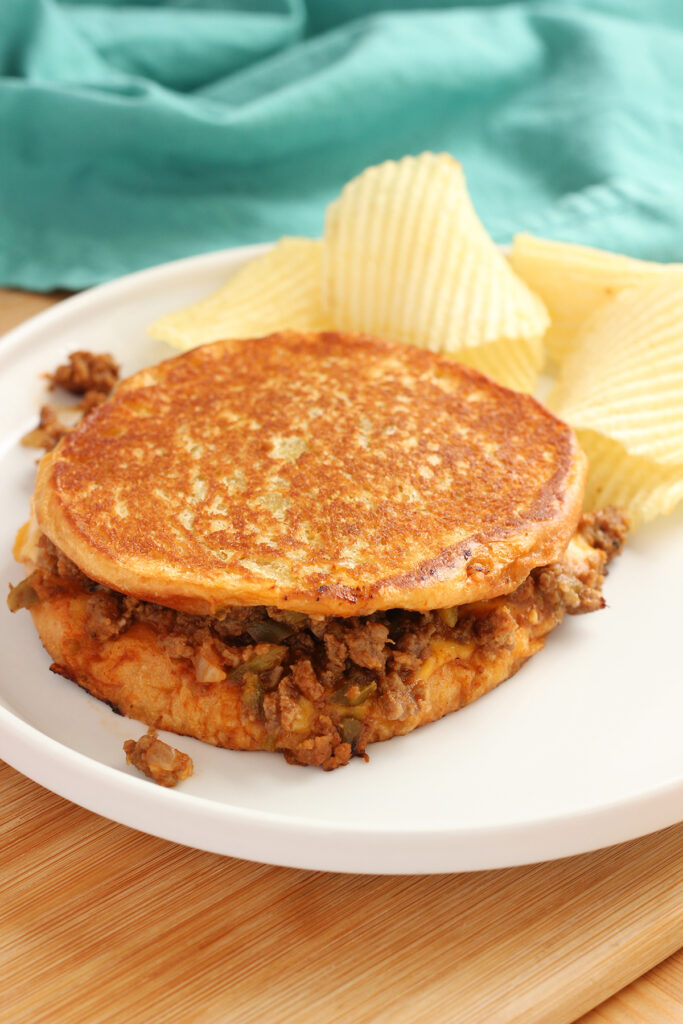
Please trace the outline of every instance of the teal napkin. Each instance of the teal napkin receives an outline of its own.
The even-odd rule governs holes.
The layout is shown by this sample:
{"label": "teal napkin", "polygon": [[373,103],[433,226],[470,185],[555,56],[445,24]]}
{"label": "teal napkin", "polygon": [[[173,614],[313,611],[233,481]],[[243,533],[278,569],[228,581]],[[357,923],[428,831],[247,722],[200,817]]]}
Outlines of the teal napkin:
{"label": "teal napkin", "polygon": [[321,235],[325,208],[346,181],[369,164],[427,149],[450,152],[463,162],[476,208],[495,239],[506,243],[518,229],[662,260],[683,260],[683,4],[678,0],[554,0],[550,2],[411,3],[406,0],[164,0],[61,3],[56,0],[0,0],[0,284],[36,289],[79,288],[176,257],[295,234]]}

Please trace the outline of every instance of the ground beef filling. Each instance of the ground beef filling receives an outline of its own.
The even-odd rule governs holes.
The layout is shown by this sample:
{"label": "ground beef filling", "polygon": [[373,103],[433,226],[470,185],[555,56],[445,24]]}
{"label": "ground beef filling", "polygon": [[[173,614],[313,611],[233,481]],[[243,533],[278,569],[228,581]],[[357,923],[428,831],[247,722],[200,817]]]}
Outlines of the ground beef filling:
{"label": "ground beef filling", "polygon": [[127,764],[132,765],[157,784],[170,789],[193,774],[193,762],[189,756],[160,740],[154,728],[149,728],[146,734],[137,740],[130,739],[125,741],[123,745]]}
{"label": "ground beef filling", "polygon": [[192,663],[198,684],[236,683],[240,686],[243,715],[262,722],[273,744],[291,762],[333,768],[348,761],[353,754],[364,754],[368,718],[402,721],[417,713],[420,699],[418,672],[439,638],[476,648],[476,658],[494,657],[501,648],[512,648],[520,623],[543,636],[567,614],[580,614],[604,606],[601,590],[605,562],[621,549],[627,528],[620,513],[610,509],[583,518],[579,531],[591,548],[606,554],[577,572],[564,562],[537,568],[515,592],[502,598],[422,613],[395,609],[352,618],[314,616],[268,607],[231,607],[218,617],[191,615],[117,593],[90,580],[45,537],[41,537],[38,568],[10,594],[10,607],[18,608],[68,592],[89,594],[91,637],[98,642],[111,641],[139,622],[152,628],[162,649],[172,659],[184,659]]}
{"label": "ground beef filling", "polygon": [[80,350],[70,354],[67,363],[59,366],[53,373],[47,374],[50,391],[60,387],[73,394],[84,395],[95,393],[106,397],[117,384],[119,377],[119,366],[110,354],[97,354]]}
{"label": "ground beef filling", "polygon": [[79,420],[105,401],[119,380],[119,366],[110,354],[96,354],[80,350],[70,354],[67,363],[59,366],[53,373],[46,374],[49,391],[60,389],[82,397],[77,405],[63,410],[46,404],[41,407],[39,425],[22,438],[22,444],[26,447],[43,448],[49,452],[74,427]]}

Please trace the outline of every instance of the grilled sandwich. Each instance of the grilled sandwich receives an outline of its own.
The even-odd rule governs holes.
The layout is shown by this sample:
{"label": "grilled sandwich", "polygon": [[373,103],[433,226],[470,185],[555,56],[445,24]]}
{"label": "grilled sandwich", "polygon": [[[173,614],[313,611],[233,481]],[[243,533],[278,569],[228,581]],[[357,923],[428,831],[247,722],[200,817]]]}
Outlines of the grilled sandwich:
{"label": "grilled sandwich", "polygon": [[54,668],[120,712],[153,726],[233,749],[281,751],[290,763],[334,768],[365,752],[369,743],[402,734],[460,708],[508,678],[537,650],[564,615],[599,609],[606,563],[624,541],[625,521],[613,510],[581,518],[586,463],[572,430],[529,396],[518,394],[447,358],[388,342],[333,333],[309,334],[285,332],[262,339],[214,342],[132,376],[45,456],[38,471],[31,521],[20,531],[14,552],[30,574],[10,595],[11,607],[28,607]]}

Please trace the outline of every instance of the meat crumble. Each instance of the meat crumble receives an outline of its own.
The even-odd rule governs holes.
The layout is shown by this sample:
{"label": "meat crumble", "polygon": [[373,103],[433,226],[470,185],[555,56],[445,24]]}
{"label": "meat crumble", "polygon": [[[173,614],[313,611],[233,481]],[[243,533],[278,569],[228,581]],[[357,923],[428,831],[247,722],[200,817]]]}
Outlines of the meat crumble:
{"label": "meat crumble", "polygon": [[47,374],[49,391],[60,387],[73,394],[83,395],[93,392],[107,396],[119,380],[119,366],[111,355],[105,353],[97,354],[87,351],[79,350],[70,354],[67,363],[59,366],[53,373]]}
{"label": "meat crumble", "polygon": [[61,439],[69,431],[70,426],[61,419],[52,406],[46,404],[41,407],[38,426],[21,438],[23,447],[42,448],[48,451],[52,450]]}
{"label": "meat crumble", "polygon": [[628,525],[619,511],[608,509],[582,518],[578,533],[589,557],[573,562],[569,553],[563,561],[535,569],[514,592],[491,600],[426,612],[395,609],[352,618],[316,616],[268,607],[229,606],[216,616],[192,615],[115,592],[89,579],[45,537],[41,537],[37,570],[10,593],[9,605],[14,610],[66,593],[88,595],[88,625],[93,643],[112,641],[139,623],[150,627],[166,656],[189,664],[197,685],[239,685],[243,722],[254,721],[264,728],[271,748],[282,751],[290,763],[309,764],[331,769],[347,763],[352,755],[364,755],[372,723],[377,739],[377,722],[400,723],[418,716],[423,695],[420,671],[443,640],[460,646],[462,667],[474,680],[506,652],[514,652],[520,630],[529,632],[537,650],[546,634],[567,614],[580,614],[605,606],[601,591],[605,563],[621,549]]}
{"label": "meat crumble", "polygon": [[132,765],[159,785],[169,788],[173,787],[193,774],[193,763],[191,758],[187,755],[159,739],[155,729],[149,728],[146,734],[136,741],[131,739],[124,742],[123,747],[128,765]]}
{"label": "meat crumble", "polygon": [[[41,406],[39,425],[21,438],[24,447],[42,448],[46,451],[52,450],[61,439],[76,423],[93,409],[106,400],[119,379],[119,366],[110,354],[96,354],[81,350],[70,354],[67,363],[59,366],[53,373],[46,374],[49,391],[61,388],[69,393],[82,396],[78,405],[62,411],[48,404]],[[67,422],[64,413],[71,414],[71,422]]]}

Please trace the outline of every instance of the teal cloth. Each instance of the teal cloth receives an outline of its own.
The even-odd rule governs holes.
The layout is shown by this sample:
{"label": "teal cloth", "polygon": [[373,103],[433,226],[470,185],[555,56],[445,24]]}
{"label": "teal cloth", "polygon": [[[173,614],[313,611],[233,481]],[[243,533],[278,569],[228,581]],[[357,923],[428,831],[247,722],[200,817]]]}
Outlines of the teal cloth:
{"label": "teal cloth", "polygon": [[177,257],[275,238],[283,234],[321,235],[325,208],[348,179],[370,164],[427,149],[450,152],[462,161],[477,209],[495,239],[505,243],[519,229],[662,260],[683,260],[683,3],[679,0],[555,0],[548,2],[411,3],[406,0],[131,0],[69,3],[56,0],[0,0],[0,283],[33,289],[79,288]]}

